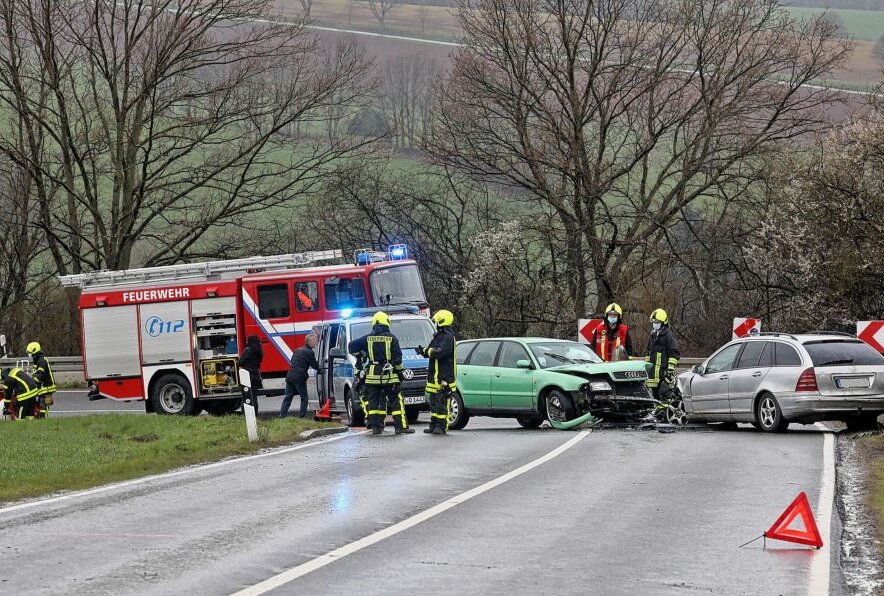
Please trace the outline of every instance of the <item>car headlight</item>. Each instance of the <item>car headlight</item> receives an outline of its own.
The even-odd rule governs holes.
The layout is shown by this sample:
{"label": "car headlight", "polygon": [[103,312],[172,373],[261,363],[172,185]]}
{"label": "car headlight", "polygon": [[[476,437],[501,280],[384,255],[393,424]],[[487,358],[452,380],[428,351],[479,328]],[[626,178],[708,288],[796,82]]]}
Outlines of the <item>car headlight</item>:
{"label": "car headlight", "polygon": [[590,382],[589,387],[590,391],[595,393],[606,392],[612,392],[612,388],[610,384],[601,380],[596,382]]}

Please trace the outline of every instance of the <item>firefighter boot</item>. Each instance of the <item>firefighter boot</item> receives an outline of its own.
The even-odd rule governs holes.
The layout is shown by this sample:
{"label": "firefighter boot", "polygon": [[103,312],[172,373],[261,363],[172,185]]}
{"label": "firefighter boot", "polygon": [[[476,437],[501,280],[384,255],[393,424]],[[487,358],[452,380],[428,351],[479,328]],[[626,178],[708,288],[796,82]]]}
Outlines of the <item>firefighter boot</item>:
{"label": "firefighter boot", "polygon": [[432,434],[434,431],[436,424],[435,420],[431,418],[429,425],[423,432],[427,434]]}
{"label": "firefighter boot", "polygon": [[439,424],[432,432],[432,434],[437,435],[445,435],[448,433],[447,432],[443,425]]}
{"label": "firefighter boot", "polygon": [[404,427],[406,428],[396,428],[395,430],[395,434],[399,435],[400,434],[411,434],[415,433],[415,430],[409,427]]}

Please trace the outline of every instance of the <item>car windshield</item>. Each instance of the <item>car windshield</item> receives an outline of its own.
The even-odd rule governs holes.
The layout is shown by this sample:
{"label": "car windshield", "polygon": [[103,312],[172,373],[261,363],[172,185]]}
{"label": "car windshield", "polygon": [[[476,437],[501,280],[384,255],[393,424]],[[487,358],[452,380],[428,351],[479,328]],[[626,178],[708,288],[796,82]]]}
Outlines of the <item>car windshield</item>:
{"label": "car windshield", "polygon": [[585,345],[574,342],[563,342],[553,342],[531,343],[529,345],[542,368],[549,368],[566,364],[579,363],[594,363],[601,362],[601,359],[590,349]]}
{"label": "car windshield", "polygon": [[838,340],[834,341],[810,342],[803,344],[816,367],[852,365],[884,365],[884,357],[863,341],[848,341]]}
{"label": "car windshield", "polygon": [[370,282],[374,304],[380,306],[403,304],[426,304],[426,298],[417,265],[412,264],[377,269],[370,274]]}
{"label": "car windshield", "polygon": [[[432,339],[434,331],[433,324],[427,319],[391,319],[391,331],[399,340],[401,349],[411,349],[415,348],[419,345],[426,347]],[[361,322],[352,324],[351,329],[351,334],[354,339],[368,334],[371,330],[371,322]]]}

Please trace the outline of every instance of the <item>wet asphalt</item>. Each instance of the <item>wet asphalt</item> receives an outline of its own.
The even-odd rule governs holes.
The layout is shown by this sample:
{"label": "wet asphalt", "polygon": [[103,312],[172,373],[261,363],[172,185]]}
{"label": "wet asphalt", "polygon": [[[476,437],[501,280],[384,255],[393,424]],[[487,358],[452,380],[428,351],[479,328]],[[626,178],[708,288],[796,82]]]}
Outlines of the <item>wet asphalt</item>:
{"label": "wet asphalt", "polygon": [[[551,461],[415,526],[276,589],[273,594],[445,594],[455,592],[490,594],[808,594],[812,560],[822,553],[782,543],[739,545],[761,534],[802,489],[815,508],[820,494],[823,436],[815,427],[799,427],[783,435],[763,435],[748,428],[665,433],[621,429],[597,430]],[[442,437],[423,435],[374,437],[358,433],[261,458],[243,460],[19,510],[0,509],[0,594],[231,594],[378,531],[539,458],[576,435],[551,429],[523,430],[510,420],[473,419],[465,430]],[[831,573],[832,593],[842,593],[843,580],[836,560]],[[72,393],[67,411],[88,409]],[[127,404],[124,409],[143,412],[143,404]],[[63,395],[56,413],[66,409]]]}

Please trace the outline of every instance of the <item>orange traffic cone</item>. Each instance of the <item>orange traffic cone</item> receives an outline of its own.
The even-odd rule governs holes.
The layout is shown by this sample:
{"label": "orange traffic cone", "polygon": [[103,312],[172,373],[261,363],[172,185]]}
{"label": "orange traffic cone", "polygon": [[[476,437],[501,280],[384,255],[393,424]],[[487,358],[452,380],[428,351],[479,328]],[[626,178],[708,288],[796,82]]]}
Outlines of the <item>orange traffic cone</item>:
{"label": "orange traffic cone", "polygon": [[336,421],[341,422],[341,416],[332,416],[330,409],[330,400],[326,400],[322,407],[315,412],[314,419],[316,421],[322,421],[329,422]]}

